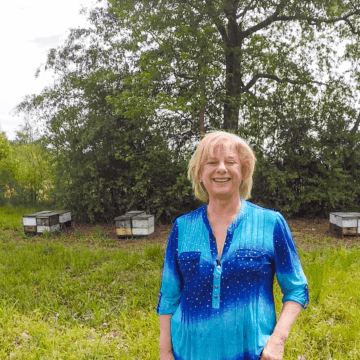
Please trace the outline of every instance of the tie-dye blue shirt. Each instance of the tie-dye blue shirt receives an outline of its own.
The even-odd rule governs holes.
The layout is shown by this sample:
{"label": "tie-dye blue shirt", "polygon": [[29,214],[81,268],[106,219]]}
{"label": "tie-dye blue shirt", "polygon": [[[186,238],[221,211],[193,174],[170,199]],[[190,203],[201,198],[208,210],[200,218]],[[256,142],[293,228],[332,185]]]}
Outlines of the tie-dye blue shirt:
{"label": "tie-dye blue shirt", "polygon": [[288,225],[281,214],[275,211],[262,208],[242,199],[242,206],[233,223],[229,227],[219,264],[216,242],[207,215],[207,204],[176,219],[168,241],[165,257],[161,288],[157,310],[158,314],[171,314],[171,335],[174,358],[178,360],[257,360],[274,329],[276,322],[276,318],[273,295],[273,281],[275,273],[283,294],[283,302],[294,301],[306,308],[308,303],[308,287]]}

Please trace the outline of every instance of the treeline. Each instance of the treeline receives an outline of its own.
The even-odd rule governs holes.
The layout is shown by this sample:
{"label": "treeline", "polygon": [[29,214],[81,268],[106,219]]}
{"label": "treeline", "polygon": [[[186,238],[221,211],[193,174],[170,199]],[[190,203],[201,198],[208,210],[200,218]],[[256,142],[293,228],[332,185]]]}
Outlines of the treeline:
{"label": "treeline", "polygon": [[[84,10],[90,22],[87,28],[72,29],[64,44],[48,52],[46,64],[37,71],[53,71],[55,82],[39,94],[26,97],[16,110],[37,120],[45,134],[41,140],[42,148],[50,157],[54,175],[51,196],[58,208],[71,208],[77,218],[86,221],[109,222],[116,216],[130,209],[142,209],[155,214],[158,221],[168,223],[177,216],[198,206],[186,176],[187,163],[196,145],[206,131],[220,129],[234,132],[249,142],[257,157],[252,201],[281,211],[287,216],[326,216],[332,210],[359,210],[360,191],[359,112],[359,64],[360,6],[350,1],[313,1],[302,3],[294,0],[258,1],[151,1],[116,0],[99,2],[95,8]],[[340,70],[345,63],[352,63],[346,72]]]}

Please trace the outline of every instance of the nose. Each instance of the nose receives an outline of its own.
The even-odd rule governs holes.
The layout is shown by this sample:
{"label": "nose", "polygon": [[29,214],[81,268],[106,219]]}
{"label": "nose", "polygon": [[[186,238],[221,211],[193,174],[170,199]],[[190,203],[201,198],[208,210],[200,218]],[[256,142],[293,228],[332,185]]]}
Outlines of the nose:
{"label": "nose", "polygon": [[227,169],[225,165],[225,162],[221,161],[218,164],[217,172],[219,173],[223,173],[227,172]]}

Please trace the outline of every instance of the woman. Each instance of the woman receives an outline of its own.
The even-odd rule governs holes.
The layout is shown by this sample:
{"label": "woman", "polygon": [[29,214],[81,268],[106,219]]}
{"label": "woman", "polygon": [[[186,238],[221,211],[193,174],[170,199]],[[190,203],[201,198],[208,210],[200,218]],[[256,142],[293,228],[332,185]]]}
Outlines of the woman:
{"label": "woman", "polygon": [[[308,302],[308,287],[289,228],[280,213],[254,205],[244,199],[250,198],[255,157],[249,146],[238,136],[224,132],[213,132],[204,137],[190,161],[188,175],[193,184],[195,196],[207,204],[176,219],[169,238],[165,256],[162,282],[157,311],[160,316],[160,360],[282,360],[285,342],[292,326],[302,307],[306,309]],[[283,308],[277,324],[273,296],[273,281],[275,273],[283,294]]]}

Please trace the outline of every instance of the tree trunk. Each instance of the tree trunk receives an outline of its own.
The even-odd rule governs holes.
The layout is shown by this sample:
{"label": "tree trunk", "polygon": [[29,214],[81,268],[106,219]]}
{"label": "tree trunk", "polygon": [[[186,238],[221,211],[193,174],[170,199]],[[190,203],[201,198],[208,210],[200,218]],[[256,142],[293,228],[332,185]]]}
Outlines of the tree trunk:
{"label": "tree trunk", "polygon": [[240,98],[242,91],[241,57],[240,53],[241,47],[240,26],[237,24],[236,17],[236,6],[233,7],[227,14],[228,22],[227,26],[228,38],[226,52],[226,94],[226,98],[224,102],[224,115],[223,128],[227,130],[233,130],[238,129],[238,125],[240,105]]}

